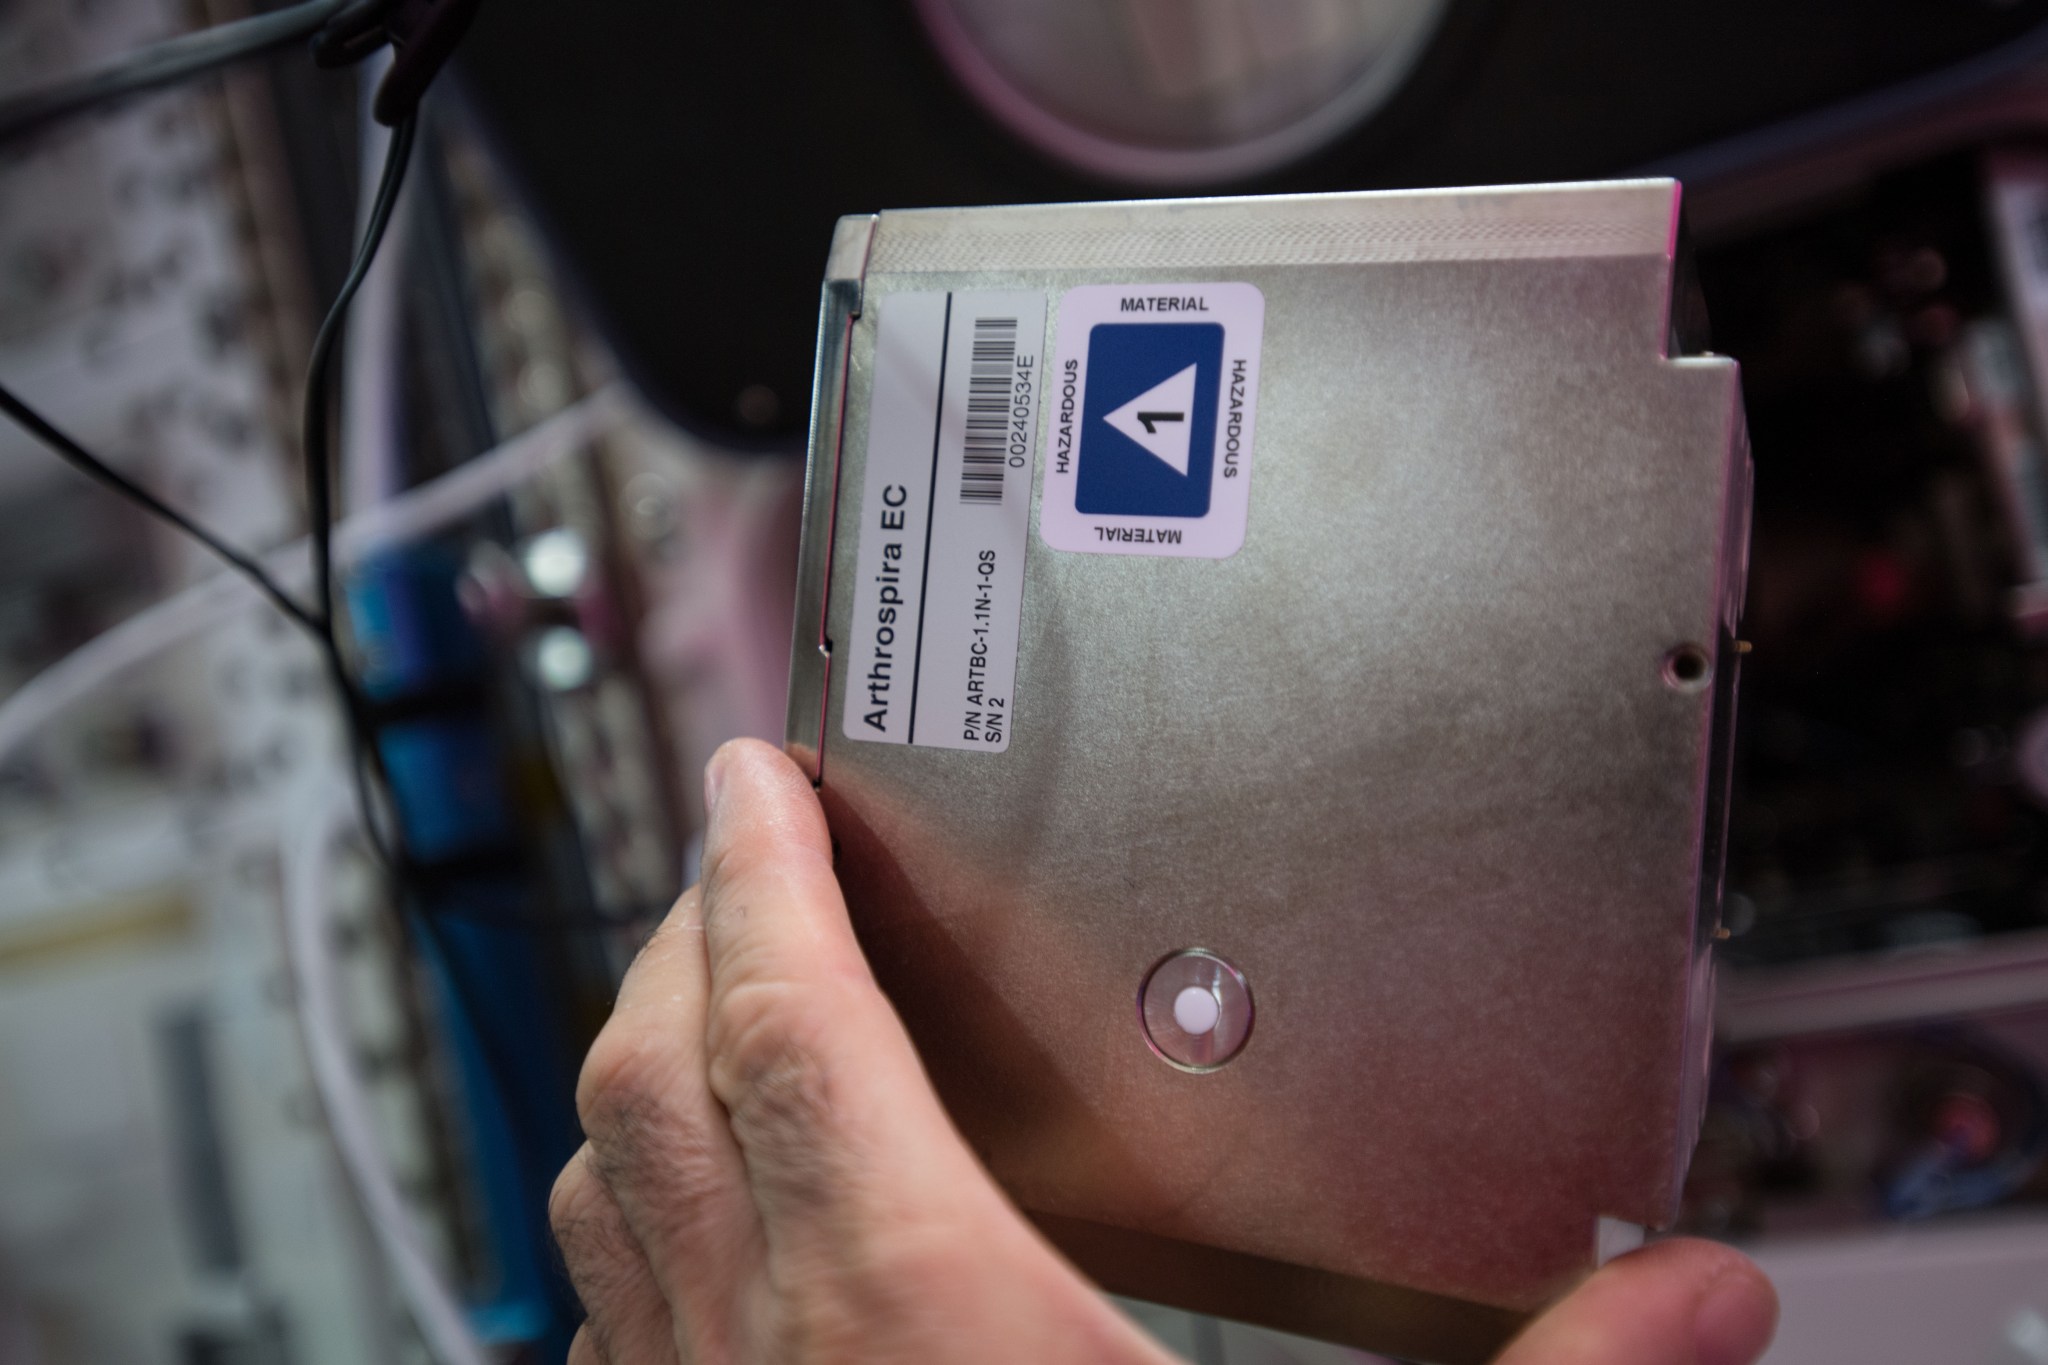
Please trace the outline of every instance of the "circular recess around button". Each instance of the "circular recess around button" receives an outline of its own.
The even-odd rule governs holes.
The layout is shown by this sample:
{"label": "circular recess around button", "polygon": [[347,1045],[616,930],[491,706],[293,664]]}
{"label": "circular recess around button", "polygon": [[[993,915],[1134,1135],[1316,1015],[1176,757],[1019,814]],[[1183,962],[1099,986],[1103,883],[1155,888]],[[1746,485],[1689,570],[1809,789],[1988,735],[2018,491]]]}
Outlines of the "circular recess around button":
{"label": "circular recess around button", "polygon": [[1195,948],[1172,953],[1151,968],[1139,991],[1139,1017],[1149,1048],[1163,1060],[1180,1069],[1196,1073],[1214,1070],[1232,1060],[1243,1048],[1251,1031],[1254,1011],[1251,993],[1245,977],[1235,966],[1210,950]]}

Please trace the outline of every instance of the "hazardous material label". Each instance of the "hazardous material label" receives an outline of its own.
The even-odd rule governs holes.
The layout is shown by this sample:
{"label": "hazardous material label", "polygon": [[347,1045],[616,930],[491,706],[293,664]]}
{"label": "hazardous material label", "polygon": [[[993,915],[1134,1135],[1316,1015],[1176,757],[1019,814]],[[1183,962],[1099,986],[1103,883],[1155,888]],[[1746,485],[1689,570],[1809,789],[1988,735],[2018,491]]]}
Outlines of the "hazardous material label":
{"label": "hazardous material label", "polygon": [[1067,291],[1058,308],[1058,351],[1048,388],[1050,409],[1039,533],[1058,550],[1222,558],[1241,548],[1247,525],[1253,432],[1263,325],[1263,297],[1255,285],[1235,282],[1179,285],[1087,285]]}
{"label": "hazardous material label", "polygon": [[1038,409],[1044,377],[1045,296],[1034,292],[891,293],[880,297],[849,642],[845,651],[844,735],[854,739],[1000,753],[1009,745]]}

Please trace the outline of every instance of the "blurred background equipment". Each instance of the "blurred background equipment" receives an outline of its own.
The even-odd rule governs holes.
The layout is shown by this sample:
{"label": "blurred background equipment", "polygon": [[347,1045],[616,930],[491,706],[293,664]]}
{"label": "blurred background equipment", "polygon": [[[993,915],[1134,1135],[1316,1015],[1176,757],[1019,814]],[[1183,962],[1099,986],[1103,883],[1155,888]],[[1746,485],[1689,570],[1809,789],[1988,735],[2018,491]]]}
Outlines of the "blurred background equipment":
{"label": "blurred background equipment", "polygon": [[[457,58],[468,89],[622,364],[658,408],[692,430],[752,448],[800,447],[813,353],[817,264],[840,214],[891,207],[1039,202],[1193,193],[1276,193],[1527,182],[1609,176],[1789,120],[1860,118],[1859,101],[1937,95],[1999,77],[2048,48],[2045,0],[1733,0],[1683,7],[1604,0],[851,0],[794,15],[771,6],[686,6],[659,0],[613,0],[568,24],[543,0],[491,0]],[[644,288],[654,260],[673,292]],[[533,79],[537,52],[547,52],[548,80]],[[716,326],[679,326],[678,309]]]}
{"label": "blurred background equipment", "polygon": [[1108,179],[1174,185],[1243,177],[1283,166],[1349,132],[1387,102],[1405,82],[1450,7],[1448,0],[1314,0],[1280,4],[1240,0],[1189,6],[1150,2],[1101,4],[1078,0],[1018,7],[991,0],[920,0],[918,11],[943,62],[984,113],[1055,161]]}
{"label": "blurred background equipment", "polygon": [[[1687,1211],[1693,1228],[1750,1245],[1786,1292],[1781,1361],[2048,1360],[2048,1234],[2041,1127],[2048,1072],[2048,516],[2048,0],[1741,0],[1684,8],[1597,0],[856,0],[814,8],[490,0],[424,110],[409,185],[342,352],[338,548],[352,667],[370,700],[408,866],[402,914],[346,809],[351,753],[313,645],[199,551],[0,424],[0,1360],[31,1362],[366,1362],[447,1357],[451,1331],[503,1359],[557,1360],[575,1311],[549,1255],[538,1195],[573,1136],[568,1079],[638,938],[689,872],[701,761],[724,736],[780,734],[819,262],[841,213],[897,206],[1533,181],[1653,170],[1683,177],[1716,346],[1744,363],[1758,484],[1749,655],[1731,824],[1721,1060]],[[307,581],[297,412],[311,339],[346,270],[380,149],[357,76],[319,70],[296,40],[243,65],[0,142],[0,379],[95,451],[299,587]],[[213,24],[287,12],[242,0],[0,0],[0,101]],[[1201,1363],[1339,1359],[1317,1347],[1139,1307],[1148,1325]]]}
{"label": "blurred background equipment", "polygon": [[[786,611],[788,558],[773,508],[795,497],[789,472],[736,466],[641,421],[563,311],[548,270],[469,134],[433,114],[382,261],[366,283],[345,360],[341,535],[350,668],[366,693],[406,857],[402,919],[344,801],[352,761],[315,648],[201,551],[56,463],[16,426],[0,426],[9,566],[0,580],[0,1172],[0,1330],[9,1362],[560,1359],[576,1317],[545,1229],[545,1191],[576,1140],[569,1085],[626,956],[682,879],[691,785],[711,736],[774,728],[780,695],[753,702],[744,644],[736,685],[719,610]],[[297,51],[0,145],[0,376],[95,451],[233,544],[257,551],[298,538],[296,418],[312,334],[353,248],[354,206],[383,153],[352,80],[321,74]],[[15,3],[0,15],[1,90],[117,60],[215,13],[120,0],[85,14],[58,4]],[[264,557],[289,591],[305,592],[304,541]],[[666,578],[667,628],[652,635],[649,583]],[[657,649],[659,694],[640,660]]]}

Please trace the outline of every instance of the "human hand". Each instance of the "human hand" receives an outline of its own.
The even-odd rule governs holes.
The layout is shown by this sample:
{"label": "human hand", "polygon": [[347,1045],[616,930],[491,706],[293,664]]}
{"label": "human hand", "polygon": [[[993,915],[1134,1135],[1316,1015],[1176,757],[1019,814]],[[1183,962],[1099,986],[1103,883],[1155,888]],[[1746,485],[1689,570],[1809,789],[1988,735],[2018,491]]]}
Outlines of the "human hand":
{"label": "human hand", "polygon": [[[707,768],[704,882],[684,895],[628,972],[612,1017],[586,1058],[577,1098],[588,1140],[557,1181],[549,1212],[570,1274],[589,1316],[571,1351],[571,1365],[752,1365],[756,1362],[1090,1362],[1168,1365],[1172,1358],[1117,1312],[1009,1203],[948,1121],[896,1016],[872,978],[846,917],[822,810],[804,775],[769,745],[743,741],[722,748]],[[1747,1365],[1769,1340],[1776,1303],[1765,1280],[1740,1254],[1707,1242],[1668,1242],[1610,1264],[1531,1326],[1501,1357],[1500,1365]]]}

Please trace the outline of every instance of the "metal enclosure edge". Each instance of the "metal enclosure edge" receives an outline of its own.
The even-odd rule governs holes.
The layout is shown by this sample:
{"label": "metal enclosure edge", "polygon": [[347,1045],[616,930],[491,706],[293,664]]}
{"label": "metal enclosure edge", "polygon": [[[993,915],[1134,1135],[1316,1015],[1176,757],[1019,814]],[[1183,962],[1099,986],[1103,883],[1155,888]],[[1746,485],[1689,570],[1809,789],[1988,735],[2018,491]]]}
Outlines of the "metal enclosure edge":
{"label": "metal enclosure edge", "polygon": [[868,251],[877,217],[870,214],[843,217],[836,226],[823,285],[807,454],[784,747],[815,785],[822,777],[822,733],[831,662],[831,643],[826,630],[839,466],[852,324],[860,314]]}

